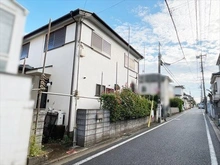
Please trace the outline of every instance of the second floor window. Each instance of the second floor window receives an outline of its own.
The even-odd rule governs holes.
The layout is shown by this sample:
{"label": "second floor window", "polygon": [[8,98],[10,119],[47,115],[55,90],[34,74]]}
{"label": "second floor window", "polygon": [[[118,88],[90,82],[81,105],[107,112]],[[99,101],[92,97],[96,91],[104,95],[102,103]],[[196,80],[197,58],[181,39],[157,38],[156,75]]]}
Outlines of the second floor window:
{"label": "second floor window", "polygon": [[30,43],[26,43],[28,44],[24,44],[22,47],[20,58],[20,60],[21,60],[28,57],[29,49]]}
{"label": "second floor window", "polygon": [[[65,44],[66,28],[67,27],[63,27],[63,28],[57,30],[50,33],[50,36],[48,46],[48,50],[50,50],[64,45]],[[45,41],[45,49],[43,50],[46,50],[46,46],[47,36],[46,34]]]}
{"label": "second floor window", "polygon": [[[124,65],[125,67],[130,69],[134,71],[136,71],[136,69],[135,65],[137,65],[137,62],[133,59],[129,57],[128,56],[125,52],[124,57]],[[129,68],[128,65],[128,59],[129,61]]]}
{"label": "second floor window", "polygon": [[105,40],[95,33],[93,31],[92,36],[92,47],[99,51],[100,52],[110,57],[111,55],[111,44]]}

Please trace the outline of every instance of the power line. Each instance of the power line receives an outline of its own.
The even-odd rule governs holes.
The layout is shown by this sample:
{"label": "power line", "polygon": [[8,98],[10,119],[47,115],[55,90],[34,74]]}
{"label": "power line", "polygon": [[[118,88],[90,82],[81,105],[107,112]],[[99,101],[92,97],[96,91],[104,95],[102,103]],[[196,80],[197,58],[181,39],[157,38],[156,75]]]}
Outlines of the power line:
{"label": "power line", "polygon": [[171,63],[168,64],[174,64],[179,62],[185,59],[184,57],[180,59]]}
{"label": "power line", "polygon": [[84,10],[87,2],[87,1],[88,0],[85,0],[84,6],[83,8]]}
{"label": "power line", "polygon": [[167,6],[169,13],[170,16],[175,29],[176,34],[181,50],[183,55],[185,58],[185,55],[180,41],[178,33],[176,26],[174,22],[174,20],[172,16],[172,14],[170,10],[169,6],[167,2],[167,0],[165,0],[165,2]]}
{"label": "power line", "polygon": [[116,6],[126,0],[122,0],[117,3],[111,6],[104,9],[99,12],[96,13],[98,14],[107,10]]}
{"label": "power line", "polygon": [[180,84],[174,77],[175,77],[171,71],[164,65],[162,65],[167,72],[172,78],[176,83],[177,85],[181,85]]}
{"label": "power line", "polygon": [[201,55],[202,53],[202,42],[201,44],[202,36],[202,28],[201,21],[202,23],[201,14],[201,3],[202,2],[198,1],[199,7],[199,28],[200,26],[199,31],[200,31],[199,35],[199,39],[200,51]]}
{"label": "power line", "polygon": [[184,58],[186,62],[191,73],[192,75],[192,72],[189,64],[184,53],[181,43],[179,37],[177,29],[173,18],[172,15],[170,8],[167,2],[167,0],[165,0],[166,5],[169,12],[170,18],[171,16],[172,23],[173,23],[176,34],[178,41],[179,44]]}
{"label": "power line", "polygon": [[189,0],[187,0],[188,8],[189,14],[190,24],[191,26],[192,38],[194,38],[192,24],[191,15],[190,11]]}
{"label": "power line", "polygon": [[195,0],[195,9],[196,23],[196,39],[197,51],[198,53],[198,24],[197,11],[197,0]]}

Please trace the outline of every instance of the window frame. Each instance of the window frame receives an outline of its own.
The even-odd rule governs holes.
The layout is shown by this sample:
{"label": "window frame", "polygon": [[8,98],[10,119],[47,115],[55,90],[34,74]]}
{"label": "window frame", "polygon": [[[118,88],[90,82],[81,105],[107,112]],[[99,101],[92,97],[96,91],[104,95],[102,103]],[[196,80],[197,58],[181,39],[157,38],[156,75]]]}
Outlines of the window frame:
{"label": "window frame", "polygon": [[[129,69],[129,70],[133,71],[137,73],[139,71],[136,71],[136,67],[135,64],[136,62],[138,66],[138,62],[134,59],[133,60],[130,56],[129,58],[128,56],[125,52],[124,54],[124,67]],[[131,66],[131,62],[132,62],[134,66],[132,68]],[[129,61],[129,67],[128,64],[128,59]]]}
{"label": "window frame", "polygon": [[[20,55],[20,60],[27,58],[28,58],[29,54],[30,46],[30,42],[27,43],[22,45],[22,47]],[[24,46],[28,46],[27,51],[27,53],[24,58],[22,55],[23,53]]]}
{"label": "window frame", "polygon": [[[47,51],[48,51],[61,47],[65,45],[66,35],[66,26],[65,26],[63,27],[62,27],[51,32],[50,31],[50,36],[48,44],[48,48]],[[47,38],[48,34],[45,35],[44,51],[46,51]],[[62,37],[60,37],[56,38],[56,33],[58,33],[62,31],[63,29]],[[55,42],[58,41],[62,38],[63,42],[58,44]],[[52,42],[53,44],[50,48],[50,44]],[[58,45],[53,45],[56,43]]]}
{"label": "window frame", "polygon": [[[100,53],[109,58],[111,57],[112,50],[112,46],[111,43],[104,39],[100,35],[93,31],[92,30],[91,41],[91,47]],[[101,47],[100,49],[98,44],[98,46],[96,46],[97,44],[95,41],[94,37],[92,36],[96,36],[100,38],[101,40],[100,48]],[[109,48],[107,47],[105,47],[107,49],[104,49],[104,44],[105,46],[109,46]]]}
{"label": "window frame", "polygon": [[[96,88],[95,88],[95,96],[100,97],[102,94],[106,92],[106,86],[105,85],[96,84]],[[101,91],[101,86],[104,88],[103,91]],[[97,89],[98,89],[98,92]],[[103,92],[101,93],[101,92]]]}

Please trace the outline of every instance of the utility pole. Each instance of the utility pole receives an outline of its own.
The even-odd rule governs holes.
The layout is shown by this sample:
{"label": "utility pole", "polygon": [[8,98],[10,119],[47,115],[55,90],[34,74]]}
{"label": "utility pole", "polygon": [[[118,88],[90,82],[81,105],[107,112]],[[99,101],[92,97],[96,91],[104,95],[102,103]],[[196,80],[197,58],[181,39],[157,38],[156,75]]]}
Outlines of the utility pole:
{"label": "utility pole", "polygon": [[196,56],[196,58],[200,58],[201,62],[201,68],[202,76],[203,90],[204,99],[205,107],[205,113],[207,113],[207,100],[205,87],[204,76],[203,64],[203,60],[202,57],[207,55],[199,55],[201,56]]}
{"label": "utility pole", "polygon": [[128,48],[127,53],[128,53],[127,62],[127,89],[129,86],[129,73],[130,65],[129,67],[130,63],[129,65],[130,57],[130,52],[129,54],[130,50],[130,27],[129,25],[128,34],[128,46],[127,50]]}
{"label": "utility pole", "polygon": [[161,45],[159,41],[158,48],[159,51],[158,56],[158,121],[160,124],[161,120],[161,60],[160,47]]}

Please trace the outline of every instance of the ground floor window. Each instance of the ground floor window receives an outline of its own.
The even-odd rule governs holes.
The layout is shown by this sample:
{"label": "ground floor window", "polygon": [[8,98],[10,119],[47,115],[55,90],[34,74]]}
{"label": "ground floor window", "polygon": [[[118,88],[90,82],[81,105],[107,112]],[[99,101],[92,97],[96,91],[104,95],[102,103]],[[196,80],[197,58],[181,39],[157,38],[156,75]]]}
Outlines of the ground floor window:
{"label": "ground floor window", "polygon": [[95,96],[101,96],[101,94],[105,93],[105,91],[106,87],[104,85],[96,84],[96,89]]}

